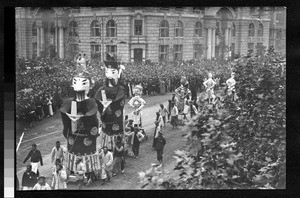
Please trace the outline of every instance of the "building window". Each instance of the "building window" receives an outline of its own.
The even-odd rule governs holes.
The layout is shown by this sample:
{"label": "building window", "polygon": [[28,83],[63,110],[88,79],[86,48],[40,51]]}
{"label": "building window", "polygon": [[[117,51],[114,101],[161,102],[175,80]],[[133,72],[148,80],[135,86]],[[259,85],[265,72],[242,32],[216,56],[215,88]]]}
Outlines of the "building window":
{"label": "building window", "polygon": [[235,43],[232,43],[231,46],[231,57],[234,57],[235,55]]}
{"label": "building window", "polygon": [[55,35],[55,26],[54,21],[51,21],[50,24],[50,35]]}
{"label": "building window", "polygon": [[201,22],[197,22],[195,25],[195,36],[198,37],[202,37],[202,26]]}
{"label": "building window", "polygon": [[174,45],[174,52],[173,50],[174,56],[174,60],[182,60],[182,54],[183,50],[182,52],[183,45]]}
{"label": "building window", "polygon": [[100,35],[100,28],[99,21],[95,20],[91,23],[91,37],[100,37],[101,33]]}
{"label": "building window", "polygon": [[100,11],[101,7],[91,7],[91,11]]}
{"label": "building window", "polygon": [[184,8],[182,7],[175,7],[175,10],[179,11],[183,11]]}
{"label": "building window", "polygon": [[163,37],[169,37],[169,23],[165,20],[163,20],[160,25],[160,35],[158,36]]}
{"label": "building window", "polygon": [[107,45],[106,48],[107,55],[106,56],[106,60],[108,61],[112,61],[113,59],[116,60],[117,56],[117,46],[115,45]]}
{"label": "building window", "polygon": [[183,37],[183,23],[180,21],[178,21],[176,26],[175,27],[175,37]]}
{"label": "building window", "polygon": [[278,24],[279,25],[283,25],[284,23],[284,18],[282,14],[283,13],[278,12],[276,15],[276,21]]}
{"label": "building window", "polygon": [[160,45],[159,48],[159,61],[161,61],[168,60],[168,56],[169,46],[167,45]]}
{"label": "building window", "polygon": [[142,35],[143,34],[142,31],[142,22],[144,21],[140,20],[135,20],[134,23],[134,35]]}
{"label": "building window", "polygon": [[248,43],[248,53],[249,55],[254,52],[254,43]]}
{"label": "building window", "polygon": [[71,13],[80,13],[80,7],[74,7],[71,9]]}
{"label": "building window", "polygon": [[165,11],[169,11],[169,8],[167,7],[160,7],[160,10]]}
{"label": "building window", "polygon": [[36,22],[34,22],[32,26],[32,36],[37,36],[37,31]]}
{"label": "building window", "polygon": [[253,37],[254,35],[254,30],[255,32],[254,28],[254,24],[252,22],[249,26],[249,30],[248,35],[249,37]]}
{"label": "building window", "polygon": [[233,22],[232,32],[232,36],[235,37],[236,35],[235,36],[236,32],[236,28],[234,23]]}
{"label": "building window", "polygon": [[276,34],[275,45],[277,46],[281,45],[281,41],[282,37],[281,31],[278,31]]}
{"label": "building window", "polygon": [[33,58],[37,57],[37,43],[32,43],[32,58]]}
{"label": "building window", "polygon": [[194,48],[193,46],[194,50],[194,59],[200,59],[203,53],[202,46],[202,44],[194,44]]}
{"label": "building window", "polygon": [[256,9],[255,7],[250,7],[250,14],[254,14]]}
{"label": "building window", "polygon": [[70,50],[75,53],[79,52],[79,45],[77,44],[70,44],[69,47],[70,45]]}
{"label": "building window", "polygon": [[101,46],[99,45],[91,45],[91,58],[101,58]]}
{"label": "building window", "polygon": [[78,29],[77,22],[73,21],[71,23],[70,21],[69,30],[69,36],[78,36]]}
{"label": "building window", "polygon": [[106,29],[106,36],[109,37],[117,37],[117,26],[114,20],[110,20],[107,22]]}
{"label": "building window", "polygon": [[261,24],[259,24],[258,31],[258,37],[263,37],[263,25]]}
{"label": "building window", "polygon": [[221,30],[223,37],[225,34],[225,29],[226,28],[222,27],[222,32]]}

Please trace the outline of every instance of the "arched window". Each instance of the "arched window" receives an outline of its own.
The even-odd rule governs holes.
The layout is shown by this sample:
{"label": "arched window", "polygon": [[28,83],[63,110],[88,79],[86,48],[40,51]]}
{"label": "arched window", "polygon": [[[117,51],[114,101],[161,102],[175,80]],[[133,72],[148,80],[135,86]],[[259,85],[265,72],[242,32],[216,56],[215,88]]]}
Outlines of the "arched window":
{"label": "arched window", "polygon": [[232,37],[235,37],[236,35],[235,36],[236,32],[236,28],[234,23],[233,22],[232,31]]}
{"label": "arched window", "polygon": [[253,37],[254,35],[254,25],[252,22],[249,26],[249,30],[248,35],[249,37]]}
{"label": "arched window", "polygon": [[263,26],[260,22],[258,29],[258,37],[262,37],[263,35]]}
{"label": "arched window", "polygon": [[99,21],[95,20],[91,23],[91,37],[99,37],[100,35],[100,28]]}
{"label": "arched window", "polygon": [[281,31],[278,31],[276,34],[276,46],[280,45],[281,43],[282,36]]}
{"label": "arched window", "polygon": [[183,23],[180,21],[178,21],[176,26],[175,27],[175,37],[183,37]]}
{"label": "arched window", "polygon": [[78,36],[78,29],[77,22],[76,21],[72,21],[71,23],[70,21],[69,30],[69,36]]}
{"label": "arched window", "polygon": [[160,32],[159,36],[162,37],[169,37],[169,23],[165,20],[163,20],[160,25]]}
{"label": "arched window", "polygon": [[32,26],[32,36],[37,36],[37,31],[36,22],[34,22]]}
{"label": "arched window", "polygon": [[51,21],[50,24],[50,35],[55,35],[55,26],[54,21]]}
{"label": "arched window", "polygon": [[117,37],[117,26],[114,20],[110,20],[107,22],[106,29],[106,36],[109,37]]}
{"label": "arched window", "polygon": [[195,25],[195,29],[194,32],[195,36],[200,37],[202,37],[202,26],[201,22],[197,22]]}

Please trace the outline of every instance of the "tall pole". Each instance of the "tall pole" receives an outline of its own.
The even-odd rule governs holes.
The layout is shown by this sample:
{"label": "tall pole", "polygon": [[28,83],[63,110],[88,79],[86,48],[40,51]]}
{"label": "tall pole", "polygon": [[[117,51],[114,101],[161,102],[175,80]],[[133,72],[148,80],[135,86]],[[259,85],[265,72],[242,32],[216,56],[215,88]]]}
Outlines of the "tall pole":
{"label": "tall pole", "polygon": [[105,56],[104,51],[104,39],[103,41],[104,35],[104,28],[103,30],[104,26],[103,21],[103,16],[101,19],[102,25],[100,26],[102,26],[101,30],[102,34],[101,38],[102,42],[101,40],[102,48],[102,63],[104,63],[104,54]]}

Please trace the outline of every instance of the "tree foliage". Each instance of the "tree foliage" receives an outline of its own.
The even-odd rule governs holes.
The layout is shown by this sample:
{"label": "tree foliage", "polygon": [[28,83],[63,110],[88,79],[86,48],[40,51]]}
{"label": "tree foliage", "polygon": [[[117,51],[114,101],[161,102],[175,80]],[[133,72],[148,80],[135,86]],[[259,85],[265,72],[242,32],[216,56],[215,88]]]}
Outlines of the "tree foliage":
{"label": "tree foliage", "polygon": [[286,167],[285,169],[286,159],[286,87],[285,64],[281,63],[278,56],[270,51],[266,56],[243,58],[233,64],[233,69],[236,74],[236,79],[237,83],[236,87],[238,100],[234,101],[226,95],[223,102],[223,109],[216,111],[204,111],[201,115],[197,115],[188,126],[190,132],[186,136],[189,147],[186,151],[175,151],[176,166],[170,175],[153,171],[153,168],[144,173],[140,173],[141,181],[144,187],[164,189],[258,189],[264,189],[285,188]]}

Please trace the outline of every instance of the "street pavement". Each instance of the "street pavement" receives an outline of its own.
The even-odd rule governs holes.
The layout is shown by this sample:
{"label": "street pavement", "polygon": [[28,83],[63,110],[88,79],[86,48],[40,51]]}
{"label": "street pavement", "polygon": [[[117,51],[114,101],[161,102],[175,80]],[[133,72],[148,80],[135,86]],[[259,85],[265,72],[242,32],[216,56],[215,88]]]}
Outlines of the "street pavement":
{"label": "street pavement", "polygon": [[[155,112],[159,109],[159,104],[161,103],[167,106],[167,100],[171,98],[171,94],[165,94],[167,95],[147,96],[142,96],[145,100],[147,104],[143,110],[143,127],[148,136],[148,140],[141,143],[139,155],[138,159],[127,158],[127,163],[125,166],[125,173],[116,176],[112,178],[111,182],[108,182],[104,185],[100,185],[99,181],[94,182],[89,186],[84,186],[81,188],[85,190],[108,189],[112,189],[116,190],[120,189],[140,189],[141,185],[138,175],[138,172],[146,170],[150,168],[151,163],[157,163],[156,152],[152,147],[153,136],[154,132],[154,123],[156,116]],[[55,145],[55,142],[59,140],[63,146],[66,146],[66,140],[63,136],[62,131],[63,127],[60,113],[56,112],[54,116],[46,118],[38,123],[32,128],[26,131],[22,142],[16,156],[17,175],[20,181],[22,180],[22,176],[27,164],[29,164],[30,159],[24,165],[22,162],[30,150],[33,143],[37,143],[37,149],[41,151],[43,158],[44,166],[40,166],[40,175],[44,175],[47,179],[49,185],[51,181],[51,173],[54,165],[50,163],[50,154],[52,149]],[[181,136],[187,132],[187,128],[183,126],[173,129],[171,125],[167,123],[163,130],[166,141],[167,142],[164,151],[164,163],[165,171],[170,171],[174,165],[174,150],[181,149],[185,146],[185,140]],[[68,190],[77,189],[77,184],[68,183]],[[133,109],[126,105],[125,108],[125,114],[130,115]],[[21,134],[16,134],[16,145],[19,141]],[[130,99],[126,99],[127,103]]]}

